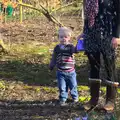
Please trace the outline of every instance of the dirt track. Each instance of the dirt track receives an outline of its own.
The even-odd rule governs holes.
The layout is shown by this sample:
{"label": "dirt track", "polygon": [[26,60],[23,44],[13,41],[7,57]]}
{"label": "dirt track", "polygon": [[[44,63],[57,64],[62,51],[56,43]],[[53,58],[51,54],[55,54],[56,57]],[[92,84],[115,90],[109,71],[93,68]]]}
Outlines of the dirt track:
{"label": "dirt track", "polygon": [[[15,23],[11,23],[4,25],[2,23],[1,27],[2,27],[0,32],[2,33],[3,40],[7,42],[9,39],[11,43],[23,43],[28,41],[28,42],[32,41],[30,42],[37,41],[43,43],[47,43],[54,42],[56,38],[57,34],[57,26],[56,26],[52,23],[47,20],[46,18],[42,17],[43,18],[38,18],[30,20],[23,21],[23,24]],[[80,31],[82,29],[81,24],[79,18],[79,16],[74,16],[72,17],[66,16],[62,18],[61,21],[64,25],[69,27],[73,29],[75,34],[73,35],[77,35]]]}

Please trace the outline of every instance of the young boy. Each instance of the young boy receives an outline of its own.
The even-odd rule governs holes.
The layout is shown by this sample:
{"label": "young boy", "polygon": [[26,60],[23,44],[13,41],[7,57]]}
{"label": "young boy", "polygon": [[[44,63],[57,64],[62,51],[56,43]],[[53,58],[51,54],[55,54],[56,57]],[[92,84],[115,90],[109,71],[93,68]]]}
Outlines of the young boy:
{"label": "young boy", "polygon": [[76,48],[70,43],[72,31],[66,27],[61,27],[58,31],[58,36],[60,44],[56,45],[56,47],[54,49],[51,61],[49,67],[51,71],[55,66],[56,64],[57,68],[57,72],[56,73],[58,82],[59,92],[59,96],[60,104],[61,106],[65,105],[66,101],[68,97],[68,88],[70,89],[70,93],[73,100],[73,102],[78,102],[78,96],[77,85],[76,74],[74,66],[75,62],[73,54],[74,53],[76,52]]}

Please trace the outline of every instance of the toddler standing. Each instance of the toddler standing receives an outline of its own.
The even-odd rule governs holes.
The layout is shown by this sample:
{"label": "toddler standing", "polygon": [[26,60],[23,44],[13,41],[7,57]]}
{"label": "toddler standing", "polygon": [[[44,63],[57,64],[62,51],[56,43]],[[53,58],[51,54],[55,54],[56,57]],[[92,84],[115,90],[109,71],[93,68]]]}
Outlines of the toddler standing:
{"label": "toddler standing", "polygon": [[54,49],[51,61],[49,67],[51,71],[56,65],[57,69],[56,73],[58,85],[59,91],[59,96],[60,104],[61,106],[65,105],[66,101],[68,97],[68,89],[70,89],[70,93],[72,98],[74,102],[78,102],[78,97],[77,84],[75,68],[75,62],[73,54],[77,52],[75,47],[70,43],[72,31],[66,27],[61,27],[58,31],[58,38],[60,43],[57,45],[56,46]]}

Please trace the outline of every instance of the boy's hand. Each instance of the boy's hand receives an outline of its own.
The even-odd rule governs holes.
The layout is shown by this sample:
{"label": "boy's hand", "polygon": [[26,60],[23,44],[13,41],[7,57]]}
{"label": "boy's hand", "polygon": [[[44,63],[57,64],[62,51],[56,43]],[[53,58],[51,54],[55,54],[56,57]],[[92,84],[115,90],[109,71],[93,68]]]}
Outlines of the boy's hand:
{"label": "boy's hand", "polygon": [[54,67],[53,67],[49,65],[49,70],[52,71]]}
{"label": "boy's hand", "polygon": [[48,68],[52,71],[54,69],[52,68]]}
{"label": "boy's hand", "polygon": [[52,74],[51,70],[48,70],[48,75],[51,76],[52,76]]}

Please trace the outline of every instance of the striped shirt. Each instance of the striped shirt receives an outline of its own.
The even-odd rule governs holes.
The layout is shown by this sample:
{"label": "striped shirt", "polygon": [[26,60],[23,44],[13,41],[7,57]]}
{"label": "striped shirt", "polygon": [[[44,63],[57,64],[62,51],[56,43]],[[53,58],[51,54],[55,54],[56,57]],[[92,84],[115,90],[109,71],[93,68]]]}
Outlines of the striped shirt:
{"label": "striped shirt", "polygon": [[54,49],[53,56],[52,54],[52,59],[50,65],[51,68],[55,66],[56,65],[58,70],[60,71],[69,72],[73,71],[74,69],[75,62],[73,53],[77,52],[76,51],[76,49],[72,44],[64,45],[58,44],[60,45],[57,45]]}

